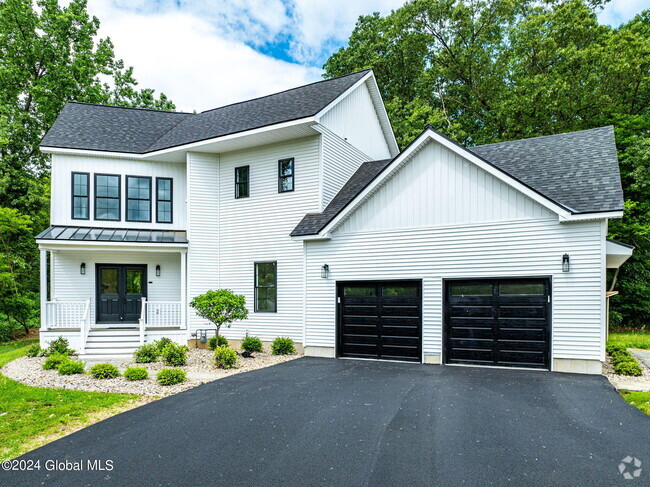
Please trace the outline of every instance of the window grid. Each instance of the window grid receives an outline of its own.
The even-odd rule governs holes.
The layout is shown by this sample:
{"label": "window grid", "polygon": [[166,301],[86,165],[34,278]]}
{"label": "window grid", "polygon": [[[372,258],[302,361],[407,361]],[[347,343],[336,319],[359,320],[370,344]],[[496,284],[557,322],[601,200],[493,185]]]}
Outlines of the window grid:
{"label": "window grid", "polygon": [[145,222],[151,222],[151,186],[152,178],[140,176],[127,176],[127,200],[126,221]]}
{"label": "window grid", "polygon": [[156,178],[156,223],[173,223],[173,178]]}
{"label": "window grid", "polygon": [[72,219],[89,220],[89,199],[90,173],[72,172]]}
{"label": "window grid", "polygon": [[286,158],[278,161],[278,193],[286,192],[290,192],[294,190],[294,158]]}
{"label": "window grid", "polygon": [[235,167],[235,198],[242,198],[249,197],[250,170],[250,166]]}
{"label": "window grid", "polygon": [[254,267],[255,301],[254,306],[255,312],[264,312],[277,313],[277,261],[271,262],[255,262]]}
{"label": "window grid", "polygon": [[95,208],[94,210],[95,220],[116,221],[120,221],[121,217],[121,207],[120,203],[121,191],[120,183],[121,177],[118,175],[104,174],[96,173],[94,178],[95,186]]}

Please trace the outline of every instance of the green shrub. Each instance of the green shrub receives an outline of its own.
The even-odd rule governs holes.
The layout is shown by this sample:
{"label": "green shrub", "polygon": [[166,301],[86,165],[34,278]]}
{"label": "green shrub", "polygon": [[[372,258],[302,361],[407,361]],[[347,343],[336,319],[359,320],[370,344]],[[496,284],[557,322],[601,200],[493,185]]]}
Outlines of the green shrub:
{"label": "green shrub", "polygon": [[45,370],[56,370],[63,363],[70,361],[70,358],[66,355],[56,353],[52,355],[47,358],[43,364],[42,368]]}
{"label": "green shrub", "polygon": [[214,357],[216,365],[221,368],[228,369],[232,367],[237,363],[238,357],[237,353],[233,350],[226,346],[220,346],[216,348],[214,353]]}
{"label": "green shrub", "polygon": [[164,337],[160,339],[155,341],[154,344],[156,347],[159,353],[162,353],[163,349],[169,345],[174,343],[170,338]]}
{"label": "green shrub", "polygon": [[69,341],[61,336],[51,342],[46,350],[45,355],[50,356],[56,354],[60,354],[69,356],[77,354],[74,350],[69,347]]}
{"label": "green shrub", "polygon": [[162,350],[160,355],[162,360],[165,365],[174,366],[181,366],[186,364],[187,360],[187,347],[173,343],[168,343]]}
{"label": "green shrub", "polygon": [[130,367],[125,370],[123,375],[127,380],[132,381],[136,381],[143,380],[148,378],[148,372],[146,368],[142,367]]}
{"label": "green shrub", "polygon": [[163,369],[157,373],[156,379],[158,383],[163,386],[168,386],[184,382],[187,378],[186,374],[183,370],[177,369]]}
{"label": "green shrub", "polygon": [[110,379],[118,377],[120,373],[117,367],[111,364],[105,363],[103,364],[97,364],[91,367],[89,371],[90,375],[97,379]]}
{"label": "green shrub", "polygon": [[611,360],[614,365],[618,364],[619,363],[630,361],[634,361],[634,359],[630,353],[626,350],[621,350],[623,351],[615,351],[611,356]]}
{"label": "green shrub", "polygon": [[608,344],[606,347],[606,351],[608,355],[612,355],[616,352],[622,351],[626,351],[626,347],[621,344],[617,343],[611,343],[613,344]]}
{"label": "green shrub", "polygon": [[277,337],[272,343],[271,347],[273,355],[280,355],[295,354],[295,348],[293,340],[289,338],[283,337]]}
{"label": "green shrub", "polygon": [[263,352],[263,346],[262,341],[257,337],[245,335],[247,336],[242,340],[241,345],[242,349],[248,352]]}
{"label": "green shrub", "polygon": [[70,360],[65,362],[64,362],[59,365],[58,370],[59,375],[64,375],[83,374],[85,369],[85,364],[81,361],[74,361]]}
{"label": "green shrub", "polygon": [[44,352],[39,345],[40,344],[34,344],[30,346],[29,346],[26,351],[26,355],[29,357],[34,357],[41,356]]}
{"label": "green shrub", "polygon": [[211,350],[215,350],[218,346],[228,346],[228,341],[224,336],[220,335],[217,336],[213,337],[211,337],[208,341],[208,345]]}
{"label": "green shrub", "polygon": [[622,375],[635,376],[642,376],[642,370],[639,364],[635,361],[625,361],[619,363],[614,366],[614,370],[616,374]]}
{"label": "green shrub", "polygon": [[136,363],[148,363],[155,362],[158,358],[160,353],[156,344],[145,344],[138,347],[134,353],[134,359]]}

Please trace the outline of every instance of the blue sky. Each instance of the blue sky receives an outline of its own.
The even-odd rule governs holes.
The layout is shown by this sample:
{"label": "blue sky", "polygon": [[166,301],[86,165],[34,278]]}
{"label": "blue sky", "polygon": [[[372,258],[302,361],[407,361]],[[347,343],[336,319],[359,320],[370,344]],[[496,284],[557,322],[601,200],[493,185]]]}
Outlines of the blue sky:
{"label": "blue sky", "polygon": [[[174,100],[179,109],[187,111],[211,109],[217,106],[271,93],[321,79],[321,66],[330,54],[346,43],[358,16],[378,11],[384,15],[402,5],[403,0],[91,0],[88,9],[101,20],[100,34],[111,38],[115,45],[116,55],[135,67],[136,77],[142,85],[163,91]],[[650,0],[612,0],[599,15],[601,23],[617,26],[650,6]]]}

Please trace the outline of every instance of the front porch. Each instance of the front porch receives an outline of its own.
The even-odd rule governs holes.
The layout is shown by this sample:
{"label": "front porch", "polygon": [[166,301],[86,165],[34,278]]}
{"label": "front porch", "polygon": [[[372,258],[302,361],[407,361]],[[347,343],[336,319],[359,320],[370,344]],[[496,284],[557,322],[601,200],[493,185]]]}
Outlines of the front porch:
{"label": "front porch", "polygon": [[164,242],[131,241],[127,242],[63,240],[55,237],[38,239],[41,261],[41,347],[60,336],[69,340],[70,346],[85,356],[102,356],[131,355],[138,346],[165,336],[181,344],[187,343],[187,310],[186,306],[187,242]]}

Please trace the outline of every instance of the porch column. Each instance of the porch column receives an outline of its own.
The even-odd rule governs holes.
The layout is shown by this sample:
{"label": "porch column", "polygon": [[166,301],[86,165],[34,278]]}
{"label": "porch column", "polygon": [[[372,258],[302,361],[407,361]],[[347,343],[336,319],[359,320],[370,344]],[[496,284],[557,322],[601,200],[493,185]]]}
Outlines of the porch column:
{"label": "porch column", "polygon": [[188,314],[187,305],[187,297],[186,280],[187,266],[187,254],[184,250],[180,255],[181,259],[181,279],[180,283],[181,287],[181,328],[186,330],[187,312]]}
{"label": "porch column", "polygon": [[54,277],[55,267],[55,251],[49,251],[50,261],[49,287],[49,295],[50,301],[55,301],[55,281]]}
{"label": "porch column", "polygon": [[47,251],[42,249],[40,251],[40,294],[41,322],[41,329],[46,331],[47,327],[46,307],[47,297]]}

